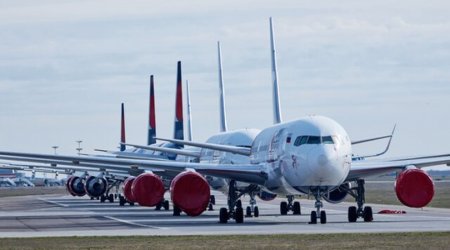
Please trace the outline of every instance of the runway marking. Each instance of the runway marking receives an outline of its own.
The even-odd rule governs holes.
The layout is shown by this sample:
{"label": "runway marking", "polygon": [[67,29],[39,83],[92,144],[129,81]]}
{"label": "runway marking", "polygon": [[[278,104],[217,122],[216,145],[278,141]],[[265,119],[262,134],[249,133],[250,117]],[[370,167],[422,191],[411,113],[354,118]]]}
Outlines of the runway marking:
{"label": "runway marking", "polygon": [[117,218],[110,216],[102,216],[105,218],[119,222],[126,224],[142,227],[150,228],[155,229],[166,229],[168,228],[157,227],[143,224],[127,220],[125,220]]}
{"label": "runway marking", "polygon": [[51,200],[50,200],[43,198],[38,198],[38,200],[39,200],[53,204],[63,207],[69,207],[69,205],[61,203]]}

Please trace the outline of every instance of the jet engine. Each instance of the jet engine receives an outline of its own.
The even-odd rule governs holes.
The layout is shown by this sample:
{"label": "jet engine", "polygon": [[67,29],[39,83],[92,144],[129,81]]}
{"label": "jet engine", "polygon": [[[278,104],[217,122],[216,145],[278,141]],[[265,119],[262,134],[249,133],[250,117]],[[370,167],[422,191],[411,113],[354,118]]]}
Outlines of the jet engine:
{"label": "jet engine", "polygon": [[351,187],[350,183],[346,182],[348,183],[344,183],[337,188],[329,192],[328,193],[328,194],[323,197],[325,201],[330,202],[328,203],[336,204],[341,202],[346,198],[347,194],[348,194],[346,190],[349,190]]}
{"label": "jet engine", "polygon": [[136,200],[133,195],[132,189],[132,185],[135,179],[135,177],[131,176],[124,181],[123,192],[125,199],[129,202],[136,202]]}
{"label": "jet engine", "polygon": [[426,206],[432,199],[434,195],[434,184],[432,178],[423,170],[414,168],[403,171],[399,174],[395,183],[395,189],[397,197],[401,203],[409,207],[420,208]]}
{"label": "jet engine", "polygon": [[95,198],[99,197],[105,193],[106,193],[108,184],[107,180],[103,177],[99,176],[95,177],[93,176],[89,176],[86,181],[84,187],[85,185],[85,190],[88,195]]}
{"label": "jet engine", "polygon": [[170,188],[171,196],[172,201],[175,206],[179,208],[189,216],[197,216],[201,214],[207,207],[209,203],[210,199],[210,188],[207,181],[203,176],[196,172],[192,171],[186,171],[179,174],[172,180]]}
{"label": "jet engine", "polygon": [[74,176],[69,176],[71,177],[68,177],[65,184],[66,188],[66,189],[72,196],[76,196],[76,195],[72,190],[69,184]]}
{"label": "jet engine", "polygon": [[160,177],[152,173],[143,173],[136,177],[132,183],[131,187],[132,195],[137,202],[142,206],[150,206],[148,207],[154,206],[161,202],[163,198],[165,190],[163,183]]}
{"label": "jet engine", "polygon": [[265,191],[260,191],[257,195],[261,200],[266,201],[270,201],[276,198],[277,196],[278,195]]}
{"label": "jet engine", "polygon": [[86,193],[84,186],[85,186],[82,178],[77,176],[72,176],[72,177],[68,179],[67,184],[68,189],[71,194],[75,196],[84,196]]}

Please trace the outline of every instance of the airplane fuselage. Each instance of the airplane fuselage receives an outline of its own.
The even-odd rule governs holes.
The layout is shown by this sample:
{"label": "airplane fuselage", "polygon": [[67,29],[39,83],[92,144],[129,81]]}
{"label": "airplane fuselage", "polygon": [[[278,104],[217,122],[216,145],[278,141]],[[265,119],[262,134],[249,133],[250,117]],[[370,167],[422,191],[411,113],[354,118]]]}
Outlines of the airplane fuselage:
{"label": "airplane fuselage", "polygon": [[280,194],[299,194],[310,193],[318,191],[325,192],[342,184],[346,178],[349,172],[351,163],[351,142],[345,130],[338,123],[331,119],[321,116],[308,116],[301,119],[276,125],[263,130],[255,139],[252,146],[251,163],[264,165],[268,174],[267,181],[264,186],[270,191]]}

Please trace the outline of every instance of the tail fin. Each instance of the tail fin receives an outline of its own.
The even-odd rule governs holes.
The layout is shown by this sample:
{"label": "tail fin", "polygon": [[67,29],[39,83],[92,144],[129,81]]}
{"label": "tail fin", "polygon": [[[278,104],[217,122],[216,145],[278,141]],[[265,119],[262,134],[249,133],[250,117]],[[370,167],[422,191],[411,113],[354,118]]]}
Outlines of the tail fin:
{"label": "tail fin", "polygon": [[274,37],[273,26],[272,21],[272,17],[270,17],[270,32],[271,54],[272,75],[273,91],[273,106],[274,124],[276,124],[282,122],[280,103],[279,96],[278,78],[276,60],[275,46]]}
{"label": "tail fin", "polygon": [[156,142],[156,138],[155,140],[156,134],[156,128],[155,109],[154,89],[154,77],[152,74],[150,77],[150,85],[149,104],[149,117],[148,132],[148,136],[147,145],[155,144]]}
{"label": "tail fin", "polygon": [[177,70],[177,79],[176,100],[175,120],[174,129],[174,139],[184,140],[183,116],[183,112],[182,91],[182,84],[181,61],[178,61]]}
{"label": "tail fin", "polygon": [[188,140],[191,141],[193,140],[192,135],[192,124],[191,109],[190,96],[189,83],[186,79],[186,85],[187,109],[187,117],[188,135]]}
{"label": "tail fin", "polygon": [[126,144],[125,133],[125,118],[124,103],[122,103],[121,106],[121,138],[120,151],[125,151],[126,147],[124,144],[125,142]]}
{"label": "tail fin", "polygon": [[221,55],[221,50],[220,43],[218,40],[217,44],[218,48],[218,65],[219,77],[220,97],[220,132],[224,132],[227,131],[227,124],[225,108],[225,94],[224,90],[223,73]]}

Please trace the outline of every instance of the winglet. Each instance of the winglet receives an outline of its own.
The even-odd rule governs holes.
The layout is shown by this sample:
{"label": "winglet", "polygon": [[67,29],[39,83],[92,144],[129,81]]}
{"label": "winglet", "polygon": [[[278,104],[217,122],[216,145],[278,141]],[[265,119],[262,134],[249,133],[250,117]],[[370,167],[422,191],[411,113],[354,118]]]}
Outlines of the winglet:
{"label": "winglet", "polygon": [[189,83],[186,79],[186,89],[187,107],[187,113],[188,119],[187,117],[188,135],[188,140],[191,141],[193,140],[192,135],[192,124],[191,109],[190,96]]}
{"label": "winglet", "polygon": [[219,77],[220,97],[220,132],[226,132],[227,130],[227,124],[225,108],[225,95],[223,77],[223,72],[221,54],[221,50],[220,43],[218,40],[217,44],[218,50],[218,69]]}
{"label": "winglet", "polygon": [[273,98],[273,106],[274,124],[278,124],[278,123],[282,122],[280,103],[279,96],[278,76],[277,72],[276,57],[275,47],[273,25],[272,21],[272,17],[271,16],[269,20],[270,22],[270,34],[271,54],[272,76],[273,92],[272,90]]}
{"label": "winglet", "polygon": [[155,111],[154,82],[154,77],[152,74],[150,77],[150,81],[149,108],[149,117],[148,132],[148,136],[147,145],[150,145],[156,143],[156,138],[155,140],[156,134],[156,126]]}
{"label": "winglet", "polygon": [[121,138],[120,151],[125,151],[126,148],[124,144],[126,142],[125,133],[125,118],[124,103],[122,103],[121,106]]}
{"label": "winglet", "polygon": [[363,158],[367,158],[380,156],[386,153],[389,149],[396,127],[396,124],[395,124],[390,136],[389,135],[389,140],[387,145],[384,151],[380,153],[372,155],[364,156],[363,157]]}
{"label": "winglet", "polygon": [[181,61],[178,61],[177,68],[177,79],[176,100],[175,120],[174,131],[174,139],[183,140],[184,140],[183,116],[183,111],[182,90],[182,80],[181,65]]}

